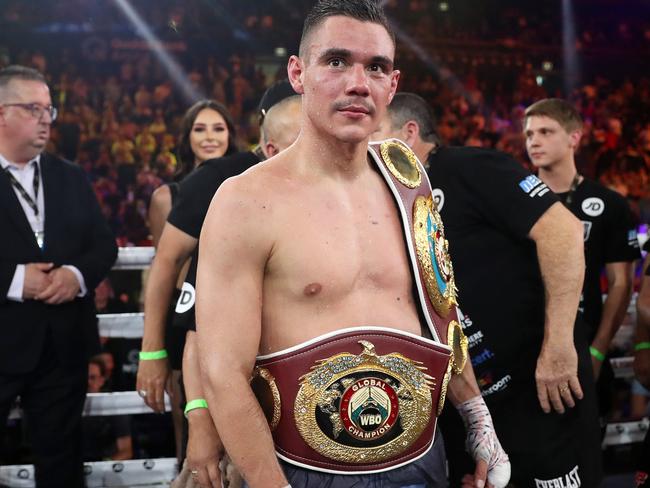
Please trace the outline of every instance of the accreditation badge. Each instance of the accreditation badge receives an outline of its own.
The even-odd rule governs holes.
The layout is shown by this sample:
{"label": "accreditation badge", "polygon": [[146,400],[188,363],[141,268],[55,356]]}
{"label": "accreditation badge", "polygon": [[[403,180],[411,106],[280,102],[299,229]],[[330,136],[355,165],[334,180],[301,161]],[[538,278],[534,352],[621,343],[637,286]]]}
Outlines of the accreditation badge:
{"label": "accreditation badge", "polygon": [[309,373],[300,378],[300,387],[295,400],[294,413],[296,426],[304,441],[313,449],[327,458],[348,463],[374,463],[393,458],[408,449],[418,438],[430,422],[432,414],[432,390],[436,385],[436,379],[426,374],[422,364],[396,352],[379,357],[372,342],[359,340],[362,351],[359,355],[341,353],[317,362]]}

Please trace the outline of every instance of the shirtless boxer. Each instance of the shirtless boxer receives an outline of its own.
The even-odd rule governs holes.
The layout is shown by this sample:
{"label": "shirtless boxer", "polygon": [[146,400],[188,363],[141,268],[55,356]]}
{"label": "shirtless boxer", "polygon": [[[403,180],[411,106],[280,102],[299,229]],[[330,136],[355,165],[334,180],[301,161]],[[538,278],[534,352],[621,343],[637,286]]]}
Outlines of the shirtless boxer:
{"label": "shirtless boxer", "polygon": [[[226,450],[251,488],[346,486],[447,486],[441,438],[434,437],[435,411],[408,419],[407,406],[420,401],[415,389],[405,393],[408,381],[383,373],[356,382],[352,373],[323,392],[314,419],[308,409],[293,406],[313,399],[306,391],[319,386],[318,379],[309,375],[311,365],[346,369],[348,364],[397,361],[419,378],[408,359],[410,345],[427,354],[414,355],[432,371],[446,346],[420,337],[428,329],[418,313],[410,264],[399,214],[387,183],[368,156],[368,141],[396,90],[400,72],[393,69],[395,44],[382,11],[372,0],[319,1],[305,21],[299,56],[291,56],[288,67],[290,83],[303,98],[301,132],[296,142],[279,155],[224,183],[215,194],[201,233],[197,281],[197,327],[200,362],[208,405]],[[468,447],[477,461],[476,473],[466,479],[467,486],[483,487],[489,469],[494,486],[506,486],[510,467],[496,437],[469,364],[449,382],[448,395],[465,415],[468,427]],[[364,421],[375,422],[366,406],[370,404],[384,427],[392,422],[385,414],[400,411],[401,430],[397,441],[412,439],[409,425],[425,422],[429,438],[420,453],[401,452],[394,440],[378,447],[397,452],[396,456],[384,458],[377,454],[377,444],[366,450],[363,432],[354,431]],[[277,378],[266,378],[272,397],[272,415],[263,410],[248,383],[258,358],[271,370],[274,359],[288,366],[271,371]],[[358,333],[368,340],[353,340],[340,349],[339,364],[328,351],[355,326],[378,326]],[[348,401],[364,411],[362,418],[348,419],[333,410],[338,401]],[[286,395],[284,378],[292,378],[301,385],[297,395]],[[437,374],[431,384],[438,403],[443,377]],[[289,365],[296,359],[308,358],[295,372]],[[362,461],[366,453],[377,460],[376,466]],[[382,437],[384,431],[367,429],[367,435]],[[315,424],[330,421],[335,433]],[[348,430],[358,437],[344,445]],[[425,334],[440,339],[431,327]],[[314,355],[312,339],[319,348]]]}

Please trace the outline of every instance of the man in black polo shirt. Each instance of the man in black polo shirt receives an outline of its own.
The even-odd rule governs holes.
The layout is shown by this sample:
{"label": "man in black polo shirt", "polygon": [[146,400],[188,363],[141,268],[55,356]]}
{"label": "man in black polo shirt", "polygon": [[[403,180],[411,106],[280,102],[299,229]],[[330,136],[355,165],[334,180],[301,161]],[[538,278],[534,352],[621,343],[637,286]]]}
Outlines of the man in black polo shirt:
{"label": "man in black polo shirt", "polygon": [[[603,363],[611,341],[624,319],[632,294],[634,261],[641,257],[632,213],[626,200],[618,193],[580,175],[577,170],[574,157],[582,135],[582,119],[576,108],[562,99],[544,99],[533,104],[525,111],[525,131],[527,151],[533,165],[539,169],[538,176],[560,199],[564,205],[583,223],[586,270],[580,309],[589,328],[590,349],[594,376],[598,379],[604,363],[603,381],[599,381],[599,389],[610,402],[612,393],[606,386],[608,377],[614,379],[607,362]],[[607,296],[603,304],[599,278],[604,267],[608,284]],[[606,414],[601,404],[601,414]]]}
{"label": "man in black polo shirt", "polygon": [[[427,163],[434,196],[443,219],[459,291],[464,331],[468,338],[472,362],[482,394],[492,414],[496,431],[512,462],[511,484],[516,487],[597,486],[601,475],[597,417],[585,331],[574,327],[583,275],[582,234],[579,223],[561,204],[545,184],[504,153],[484,149],[439,147],[432,113],[424,100],[415,94],[398,93],[389,107],[389,112],[375,138],[398,137],[411,146],[422,161]],[[451,485],[457,487],[463,474],[471,472],[471,460],[463,455],[462,426],[455,412],[446,408],[441,418],[450,467]]]}

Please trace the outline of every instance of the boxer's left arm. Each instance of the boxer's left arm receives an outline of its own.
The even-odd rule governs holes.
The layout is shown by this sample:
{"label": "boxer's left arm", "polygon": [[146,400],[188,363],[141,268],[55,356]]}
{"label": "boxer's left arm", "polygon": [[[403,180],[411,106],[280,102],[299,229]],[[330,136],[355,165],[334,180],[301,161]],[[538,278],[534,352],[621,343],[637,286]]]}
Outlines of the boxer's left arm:
{"label": "boxer's left arm", "polygon": [[483,488],[487,477],[488,486],[496,488],[502,488],[506,486],[510,478],[510,462],[497,437],[490,414],[483,399],[475,377],[471,362],[467,361],[461,374],[454,374],[449,382],[448,397],[463,419],[467,433],[466,448],[476,462],[476,468],[473,476],[466,476],[463,480],[463,488],[468,487]]}

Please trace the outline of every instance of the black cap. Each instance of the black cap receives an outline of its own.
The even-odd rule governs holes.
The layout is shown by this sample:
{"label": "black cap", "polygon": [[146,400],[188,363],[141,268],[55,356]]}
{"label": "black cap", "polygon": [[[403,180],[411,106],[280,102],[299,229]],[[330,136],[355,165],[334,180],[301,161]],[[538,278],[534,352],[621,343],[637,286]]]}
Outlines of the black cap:
{"label": "black cap", "polygon": [[273,84],[266,90],[261,99],[258,108],[259,120],[260,126],[263,121],[267,113],[274,105],[291,96],[297,95],[288,80],[284,79]]}

